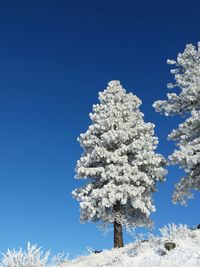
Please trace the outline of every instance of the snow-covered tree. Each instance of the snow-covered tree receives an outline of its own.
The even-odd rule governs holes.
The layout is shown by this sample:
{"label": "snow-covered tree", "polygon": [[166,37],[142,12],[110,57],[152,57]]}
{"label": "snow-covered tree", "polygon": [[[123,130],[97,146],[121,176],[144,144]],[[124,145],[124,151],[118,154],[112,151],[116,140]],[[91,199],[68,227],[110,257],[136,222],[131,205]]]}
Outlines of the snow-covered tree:
{"label": "snow-covered tree", "polygon": [[169,135],[169,139],[175,141],[178,147],[169,158],[172,164],[178,164],[185,171],[186,175],[176,184],[173,196],[173,203],[179,202],[182,204],[186,204],[186,199],[192,197],[192,190],[200,190],[200,42],[197,48],[191,44],[187,45],[183,53],[178,54],[177,60],[168,60],[167,64],[175,65],[175,69],[170,70],[173,75],[174,73],[175,83],[168,84],[168,88],[178,87],[178,93],[168,93],[167,95],[168,99],[163,101],[156,101],[153,106],[155,107],[156,111],[163,113],[167,116],[179,115],[186,116],[185,121],[179,125],[178,129],[174,130]]}
{"label": "snow-covered tree", "polygon": [[78,138],[84,152],[77,164],[76,169],[76,178],[83,179],[89,178],[88,183],[81,188],[77,189],[72,192],[74,197],[80,202],[81,221],[101,221],[114,224],[114,247],[123,247],[122,226],[127,224],[134,226],[149,226],[151,223],[149,216],[155,209],[152,198],[152,193],[156,191],[156,181],[163,181],[166,173],[165,167],[165,160],[161,155],[154,152],[158,144],[158,140],[154,135],[154,124],[150,123],[145,123],[143,119],[143,113],[138,109],[142,102],[139,98],[131,93],[126,93],[119,81],[113,81],[109,82],[107,89],[99,93],[99,98],[100,104],[93,105],[93,113],[89,113],[92,122],[87,131]]}

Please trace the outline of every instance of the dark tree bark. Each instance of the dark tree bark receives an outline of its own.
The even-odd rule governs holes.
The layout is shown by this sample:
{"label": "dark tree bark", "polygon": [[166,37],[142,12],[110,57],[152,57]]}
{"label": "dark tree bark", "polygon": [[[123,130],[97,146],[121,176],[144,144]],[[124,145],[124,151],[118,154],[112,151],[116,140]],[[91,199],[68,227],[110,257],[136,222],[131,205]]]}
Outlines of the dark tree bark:
{"label": "dark tree bark", "polygon": [[[124,246],[123,242],[123,238],[122,225],[117,222],[115,218],[114,225],[114,248],[119,248]],[[114,211],[115,213],[119,212],[120,208],[120,204],[118,202],[114,207]]]}

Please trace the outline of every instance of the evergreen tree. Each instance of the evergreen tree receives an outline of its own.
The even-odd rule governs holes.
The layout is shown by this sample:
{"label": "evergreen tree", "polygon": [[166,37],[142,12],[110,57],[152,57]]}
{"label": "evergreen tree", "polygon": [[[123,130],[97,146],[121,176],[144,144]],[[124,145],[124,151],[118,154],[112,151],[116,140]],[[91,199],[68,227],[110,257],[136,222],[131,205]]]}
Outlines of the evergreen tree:
{"label": "evergreen tree", "polygon": [[152,198],[152,193],[156,191],[156,181],[163,181],[166,171],[163,167],[165,166],[165,160],[161,155],[154,152],[158,144],[158,140],[154,135],[154,124],[150,123],[145,123],[143,119],[143,113],[138,109],[141,104],[141,100],[131,93],[127,94],[118,81],[111,81],[108,85],[107,89],[99,93],[99,98],[100,104],[93,105],[93,111],[90,115],[92,122],[85,134],[80,135],[79,140],[84,152],[77,164],[76,169],[76,178],[84,179],[88,178],[89,180],[87,184],[81,188],[77,189],[72,192],[74,197],[80,202],[81,221],[101,221],[114,224],[114,247],[119,247],[123,246],[122,226],[127,224],[133,226],[151,226],[151,221],[149,217],[150,213],[155,211]]}
{"label": "evergreen tree", "polygon": [[174,84],[168,84],[168,88],[173,88],[178,87],[178,93],[168,93],[167,95],[168,99],[163,101],[156,101],[153,106],[155,107],[156,111],[163,113],[167,116],[179,115],[183,116],[187,116],[184,122],[179,125],[178,129],[174,130],[169,135],[169,139],[175,141],[178,147],[169,158],[172,164],[178,164],[186,172],[186,176],[180,179],[180,181],[176,184],[173,196],[173,203],[179,202],[182,204],[186,204],[186,199],[192,197],[192,190],[200,190],[200,42],[197,49],[191,44],[187,45],[183,53],[178,54],[177,60],[168,60],[166,63],[177,66],[170,72],[174,74],[175,82]]}

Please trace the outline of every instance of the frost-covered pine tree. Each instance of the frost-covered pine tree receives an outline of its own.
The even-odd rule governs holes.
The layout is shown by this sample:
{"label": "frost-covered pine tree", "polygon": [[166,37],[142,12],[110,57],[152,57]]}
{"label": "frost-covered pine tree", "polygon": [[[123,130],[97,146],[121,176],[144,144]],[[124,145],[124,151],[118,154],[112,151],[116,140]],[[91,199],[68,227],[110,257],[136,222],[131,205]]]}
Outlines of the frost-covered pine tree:
{"label": "frost-covered pine tree", "polygon": [[169,139],[175,141],[178,147],[169,158],[172,164],[178,164],[185,171],[186,175],[176,184],[173,196],[173,203],[179,202],[182,204],[186,204],[186,199],[192,197],[192,190],[200,190],[200,42],[197,48],[191,44],[187,45],[183,53],[178,54],[177,60],[168,60],[167,64],[175,65],[175,69],[170,70],[173,75],[174,73],[175,83],[168,84],[168,88],[178,87],[178,93],[168,93],[167,95],[168,99],[163,101],[156,101],[153,106],[155,107],[156,111],[163,113],[167,116],[179,115],[186,116],[185,121],[178,126],[178,129],[174,130],[169,135]]}
{"label": "frost-covered pine tree", "polygon": [[87,184],[81,188],[77,189],[72,192],[74,197],[80,202],[81,221],[101,221],[114,224],[114,247],[119,247],[123,246],[122,226],[127,224],[133,226],[148,226],[152,223],[149,217],[150,213],[155,211],[152,198],[152,193],[156,191],[156,181],[163,181],[166,173],[165,167],[165,160],[161,155],[154,152],[158,144],[158,140],[154,135],[154,124],[150,123],[145,123],[143,119],[143,113],[138,109],[142,102],[139,98],[131,93],[127,93],[122,87],[119,81],[113,81],[109,82],[107,89],[99,93],[99,98],[100,104],[93,105],[93,111],[90,115],[92,122],[85,134],[80,135],[79,140],[84,152],[77,164],[76,169],[76,178],[84,179],[88,178],[89,180]]}

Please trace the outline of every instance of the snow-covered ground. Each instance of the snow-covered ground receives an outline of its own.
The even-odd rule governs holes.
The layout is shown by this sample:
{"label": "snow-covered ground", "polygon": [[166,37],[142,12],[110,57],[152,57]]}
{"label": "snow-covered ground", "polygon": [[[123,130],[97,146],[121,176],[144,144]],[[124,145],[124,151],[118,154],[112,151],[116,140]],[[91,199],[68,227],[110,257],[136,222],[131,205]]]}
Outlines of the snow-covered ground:
{"label": "snow-covered ground", "polygon": [[[73,260],[68,260],[54,259],[54,262],[49,263],[47,259],[48,255],[43,254],[34,247],[30,253],[31,249],[29,245],[29,252],[11,251],[5,255],[2,261],[1,267],[44,267],[42,266],[49,267],[200,267],[200,229],[192,230],[187,228],[187,226],[180,226],[170,225],[161,229],[161,237],[149,236],[146,241],[137,240],[133,243],[127,245],[123,248],[110,250],[106,250],[97,254],[91,252],[91,254],[87,256],[82,256]],[[169,251],[165,249],[165,242],[172,242],[177,246]],[[35,262],[33,261],[35,256]]]}
{"label": "snow-covered ground", "polygon": [[[89,256],[81,257],[77,259],[66,264],[65,266],[76,267],[122,267],[132,267],[130,266],[139,267],[200,267],[200,230],[191,230],[184,226],[178,226],[173,225],[168,227],[164,227],[161,231],[161,237],[156,237],[150,236],[148,241],[144,242],[139,240],[134,243],[126,245],[124,248],[118,249],[114,249],[111,251],[104,251],[99,254],[92,254]],[[164,244],[170,241],[176,244],[175,248],[169,251],[165,249]]]}

